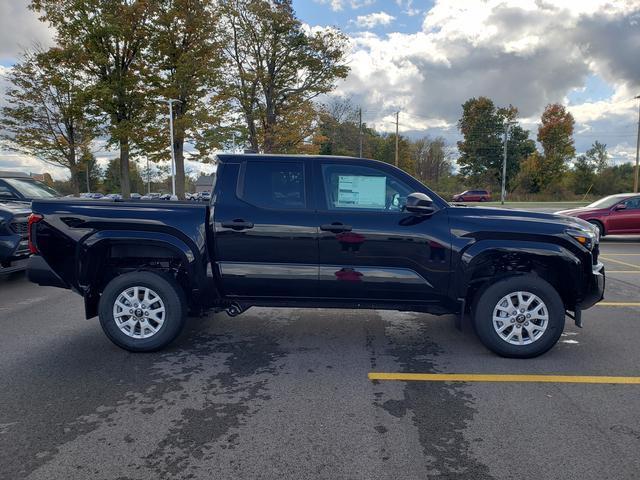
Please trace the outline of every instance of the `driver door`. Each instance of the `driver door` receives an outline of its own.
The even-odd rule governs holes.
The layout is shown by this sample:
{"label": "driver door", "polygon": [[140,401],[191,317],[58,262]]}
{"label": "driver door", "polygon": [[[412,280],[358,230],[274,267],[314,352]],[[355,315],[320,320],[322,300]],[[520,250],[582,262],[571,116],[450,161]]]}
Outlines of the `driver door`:
{"label": "driver door", "polygon": [[640,233],[640,196],[629,198],[623,202],[620,203],[625,205],[625,209],[618,209],[614,208],[608,222],[608,229],[609,233],[620,233],[627,234]]}
{"label": "driver door", "polygon": [[427,217],[419,217],[402,211],[404,200],[410,194],[418,190],[420,184],[397,169],[374,162],[339,160],[320,160],[315,162],[316,202],[319,225],[319,295],[325,298],[353,301],[392,301],[431,302],[446,294],[451,260],[447,212],[444,208]]}

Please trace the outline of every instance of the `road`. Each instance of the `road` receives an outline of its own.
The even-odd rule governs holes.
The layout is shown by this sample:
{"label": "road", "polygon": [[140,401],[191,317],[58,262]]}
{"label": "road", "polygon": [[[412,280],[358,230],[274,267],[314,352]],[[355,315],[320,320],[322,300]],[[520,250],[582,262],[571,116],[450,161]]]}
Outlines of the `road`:
{"label": "road", "polygon": [[626,304],[640,302],[640,237],[625,239],[605,239],[602,249],[608,273],[607,306],[598,306],[584,313],[584,330],[568,323],[560,344],[547,354],[534,360],[506,360],[493,355],[479,344],[468,325],[462,333],[454,329],[454,317],[379,311],[253,309],[234,319],[222,314],[190,320],[184,334],[165,352],[133,355],[115,347],[104,337],[96,320],[83,320],[81,298],[67,291],[37,287],[18,275],[0,281],[0,478],[7,479],[422,479],[636,479],[640,469],[640,385],[534,383],[369,381],[369,372],[541,374],[640,376],[640,307]]}

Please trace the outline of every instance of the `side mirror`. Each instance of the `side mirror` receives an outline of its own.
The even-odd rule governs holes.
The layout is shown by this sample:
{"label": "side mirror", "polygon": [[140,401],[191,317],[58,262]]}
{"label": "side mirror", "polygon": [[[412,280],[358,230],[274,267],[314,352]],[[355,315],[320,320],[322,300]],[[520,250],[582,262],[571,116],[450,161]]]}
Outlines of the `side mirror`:
{"label": "side mirror", "polygon": [[429,215],[434,214],[435,210],[432,199],[427,195],[419,192],[408,194],[404,210],[419,215]]}
{"label": "side mirror", "polygon": [[622,203],[618,204],[614,207],[615,212],[616,211],[623,210],[626,210],[627,207],[626,204]]}

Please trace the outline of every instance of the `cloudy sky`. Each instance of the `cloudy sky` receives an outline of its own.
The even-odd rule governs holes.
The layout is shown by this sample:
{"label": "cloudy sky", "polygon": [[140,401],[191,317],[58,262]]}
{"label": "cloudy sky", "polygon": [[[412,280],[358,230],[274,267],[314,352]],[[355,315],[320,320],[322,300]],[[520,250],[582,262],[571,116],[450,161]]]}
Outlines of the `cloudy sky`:
{"label": "cloudy sky", "polygon": [[[560,102],[568,106],[577,121],[575,138],[578,151],[583,152],[596,140],[606,143],[615,163],[634,160],[638,102],[632,98],[640,93],[640,0],[293,0],[300,20],[313,27],[337,26],[349,36],[351,43],[349,59],[352,74],[339,85],[337,93],[362,106],[365,120],[380,130],[390,131],[395,128],[393,112],[400,110],[400,130],[409,135],[442,135],[453,144],[460,138],[455,126],[461,112],[461,104],[470,97],[486,95],[500,105],[512,104],[518,107],[522,121],[534,137],[540,115],[547,103]],[[0,90],[4,88],[1,73],[12,65],[22,48],[36,42],[47,43],[51,35],[26,8],[27,0],[0,0]],[[61,174],[35,160],[0,152],[0,168],[20,168],[38,172],[46,169]],[[104,159],[116,153],[99,152]]]}

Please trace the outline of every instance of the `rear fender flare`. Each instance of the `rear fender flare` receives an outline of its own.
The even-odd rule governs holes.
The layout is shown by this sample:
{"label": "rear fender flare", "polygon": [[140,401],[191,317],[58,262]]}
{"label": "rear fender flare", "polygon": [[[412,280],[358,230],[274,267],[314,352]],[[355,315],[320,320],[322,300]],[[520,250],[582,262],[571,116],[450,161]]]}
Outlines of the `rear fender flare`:
{"label": "rear fender flare", "polygon": [[78,282],[82,289],[89,289],[95,278],[96,273],[94,256],[101,253],[101,249],[109,245],[118,244],[144,244],[157,246],[165,248],[173,252],[181,259],[189,277],[195,285],[199,285],[199,279],[203,278],[203,266],[200,261],[201,257],[197,250],[178,238],[169,234],[158,232],[110,230],[103,230],[92,235],[79,242],[77,256],[78,260],[77,273]]}

